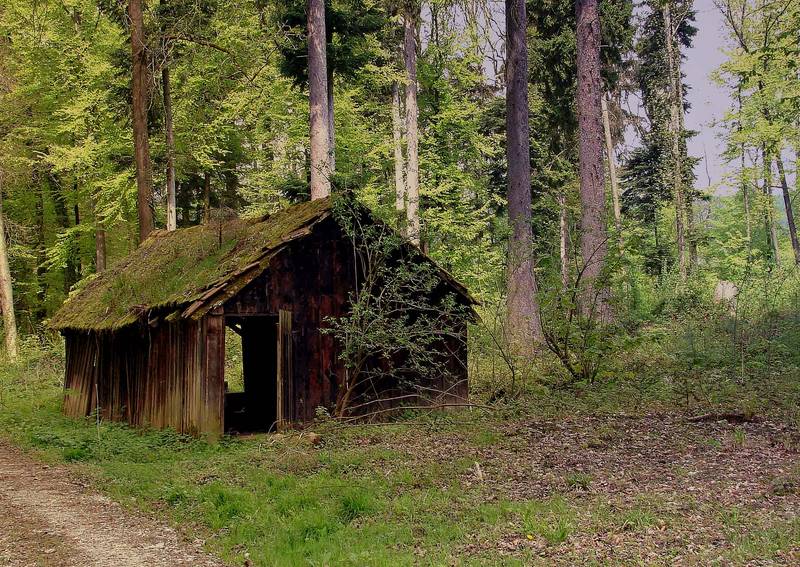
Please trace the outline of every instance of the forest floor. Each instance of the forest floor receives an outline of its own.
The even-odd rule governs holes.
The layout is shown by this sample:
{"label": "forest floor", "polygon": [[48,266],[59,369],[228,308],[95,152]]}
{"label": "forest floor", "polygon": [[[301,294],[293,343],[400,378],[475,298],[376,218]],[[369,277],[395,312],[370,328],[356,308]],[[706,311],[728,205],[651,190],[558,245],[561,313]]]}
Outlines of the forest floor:
{"label": "forest floor", "polygon": [[[379,426],[320,426],[321,437],[300,433],[233,438],[212,446],[155,432],[143,434],[113,425],[101,432],[106,441],[67,443],[61,435],[28,437],[37,446],[59,447],[60,456],[74,463],[68,470],[38,465],[8,447],[0,448],[0,503],[13,513],[0,521],[0,553],[21,552],[18,565],[104,564],[102,558],[144,549],[143,565],[175,564],[197,550],[180,542],[176,533],[124,510],[79,484],[93,484],[128,506],[172,521],[184,539],[202,538],[232,565],[242,565],[247,557],[253,565],[348,564],[398,564],[685,565],[797,565],[800,561],[800,433],[795,427],[771,421],[735,424],[723,420],[693,422],[676,413],[634,416],[567,416],[556,419],[472,419],[450,415]],[[51,553],[54,561],[27,562],[38,553]],[[78,555],[95,561],[70,561]]]}
{"label": "forest floor", "polygon": [[183,542],[174,528],[122,509],[119,504],[89,488],[74,477],[68,468],[40,463],[23,454],[20,450],[0,442],[0,564],[10,567],[46,566],[59,567],[117,566],[122,567],[221,567],[222,563],[208,556],[202,549],[202,541]]}
{"label": "forest floor", "polygon": [[[0,565],[126,565],[115,558],[132,551],[146,565],[216,564],[197,547],[232,566],[335,565],[800,565],[800,388],[795,371],[773,379],[767,392],[747,393],[686,408],[663,398],[634,398],[619,385],[557,395],[528,393],[486,409],[404,414],[390,423],[342,425],[326,419],[301,432],[227,437],[214,444],[172,432],[131,429],[123,424],[69,419],[62,414],[61,357],[46,355],[15,367],[0,365]],[[693,420],[692,415],[747,407],[758,416],[753,421]]]}

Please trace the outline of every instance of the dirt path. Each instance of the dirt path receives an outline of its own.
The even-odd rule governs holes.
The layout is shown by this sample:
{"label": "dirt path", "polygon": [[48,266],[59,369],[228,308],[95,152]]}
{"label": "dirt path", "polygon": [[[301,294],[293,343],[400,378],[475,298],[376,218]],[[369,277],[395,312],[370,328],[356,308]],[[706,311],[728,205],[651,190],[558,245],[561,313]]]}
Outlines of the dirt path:
{"label": "dirt path", "polygon": [[164,567],[168,566],[223,567],[222,563],[203,552],[199,542],[183,542],[174,529],[127,511],[115,502],[84,487],[64,468],[44,465],[29,458],[18,450],[0,441],[0,565],[12,567],[44,566],[73,567],[95,566],[100,567]]}

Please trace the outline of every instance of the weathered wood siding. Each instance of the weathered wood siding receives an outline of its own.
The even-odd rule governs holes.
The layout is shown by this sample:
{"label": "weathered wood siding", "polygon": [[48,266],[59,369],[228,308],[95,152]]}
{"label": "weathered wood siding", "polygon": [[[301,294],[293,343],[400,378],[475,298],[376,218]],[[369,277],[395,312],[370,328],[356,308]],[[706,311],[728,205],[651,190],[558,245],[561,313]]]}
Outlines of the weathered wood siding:
{"label": "weathered wood siding", "polygon": [[[225,395],[224,390],[225,324],[235,324],[243,336],[245,375],[249,366],[261,369],[255,378],[247,378],[246,391],[236,403],[249,404],[255,399],[266,399],[263,412],[250,418],[279,419],[295,423],[313,420],[317,407],[334,408],[346,373],[333,337],[320,331],[328,318],[346,315],[350,293],[356,285],[353,247],[332,218],[320,223],[309,236],[291,242],[272,257],[266,270],[223,305],[209,312],[201,320],[181,319],[169,323],[162,318],[153,326],[125,328],[114,332],[64,332],[67,353],[64,410],[67,415],[81,418],[98,410],[103,419],[123,420],[135,426],[170,427],[180,432],[216,436],[223,432]],[[449,372],[439,378],[419,377],[419,381],[435,394],[419,402],[463,402],[467,395],[466,326],[461,327],[459,337],[443,337],[438,350],[449,353],[440,365]],[[387,399],[405,392],[395,383],[378,384]],[[415,400],[402,399],[380,403],[380,407],[401,405]],[[279,391],[277,378],[283,372],[288,374]],[[276,406],[279,398],[286,399],[279,411]]]}
{"label": "weathered wood siding", "polygon": [[223,316],[210,315],[199,321],[163,322],[154,328],[121,330],[114,333],[80,332],[65,332],[67,359],[66,363],[64,412],[69,416],[81,417],[98,412],[103,420],[126,421],[134,426],[169,427],[183,433],[217,435],[221,434],[222,412],[224,344],[222,334]]}

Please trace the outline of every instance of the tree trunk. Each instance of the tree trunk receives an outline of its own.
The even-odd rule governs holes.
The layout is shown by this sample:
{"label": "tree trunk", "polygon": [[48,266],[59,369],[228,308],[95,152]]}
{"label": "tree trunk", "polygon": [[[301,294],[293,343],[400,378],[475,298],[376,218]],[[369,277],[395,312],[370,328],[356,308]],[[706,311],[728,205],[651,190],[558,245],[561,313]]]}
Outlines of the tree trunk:
{"label": "tree trunk", "polygon": [[176,196],[175,161],[175,150],[170,79],[169,67],[166,63],[162,69],[162,81],[164,112],[167,159],[166,175],[167,183],[167,231],[174,231],[177,227]]}
{"label": "tree trunk", "polygon": [[685,210],[685,203],[682,183],[681,158],[680,153],[681,149],[680,112],[676,82],[681,80],[675,44],[670,1],[668,0],[662,8],[666,49],[668,62],[668,72],[670,80],[669,98],[670,116],[670,133],[672,140],[672,153],[671,157],[673,194],[676,219],[676,241],[678,253],[679,274],[683,281],[687,278],[687,262],[685,224],[684,220]]}
{"label": "tree trunk", "polygon": [[153,194],[147,121],[148,101],[147,62],[143,17],[143,0],[129,0],[128,10],[131,28],[133,128],[137,186],[137,205],[139,225],[139,243],[143,241],[154,228],[152,204]]}
{"label": "tree trunk", "polygon": [[531,180],[528,95],[528,72],[526,35],[527,21],[525,0],[506,0],[506,144],[508,175],[508,213],[512,232],[509,242],[507,274],[507,339],[520,355],[533,356],[535,343],[541,341],[543,335],[537,298],[538,290],[534,272],[533,241],[531,222]]}
{"label": "tree trunk", "polygon": [[772,175],[771,160],[765,146],[762,146],[763,184],[762,191],[766,200],[765,206],[766,206],[764,217],[765,225],[768,238],[772,251],[774,263],[778,266],[780,265],[779,249],[779,245],[774,217],[774,208],[772,190]]}
{"label": "tree trunk", "polygon": [[[746,168],[746,148],[743,142],[740,147],[741,151],[741,189],[742,193],[745,218],[745,223],[747,246],[747,261],[748,266],[752,260],[752,231],[751,222],[750,201],[748,189],[748,181],[745,177],[744,173]],[[742,112],[741,83],[737,90],[738,112]],[[740,120],[737,126],[738,133],[742,131],[742,124]]]}
{"label": "tree trunk", "polygon": [[327,197],[331,192],[331,176],[332,170],[330,142],[331,138],[329,130],[330,126],[327,72],[326,39],[325,8],[324,0],[308,0],[308,67],[309,85],[311,169],[310,188],[312,200]]}
{"label": "tree trunk", "polygon": [[608,168],[611,188],[612,192],[612,201],[615,223],[620,251],[623,249],[621,212],[619,190],[618,180],[616,172],[616,168],[613,141],[611,133],[609,115],[607,103],[605,97],[601,97],[603,123],[604,129]]}
{"label": "tree trunk", "polygon": [[776,165],[779,173],[784,203],[786,211],[787,223],[790,236],[795,259],[795,264],[800,265],[800,243],[798,240],[797,232],[788,184],[783,161],[779,152],[775,158]]}
{"label": "tree trunk", "polygon": [[580,243],[583,266],[581,281],[581,309],[584,315],[605,323],[611,319],[608,288],[597,283],[605,264],[607,252],[607,238],[603,160],[603,148],[600,63],[600,28],[598,0],[576,0],[577,28],[577,99],[579,138],[579,166],[581,209],[581,228]]}
{"label": "tree trunk", "polygon": [[745,218],[745,223],[747,246],[747,254],[748,264],[752,261],[752,231],[751,222],[750,201],[747,181],[744,177],[745,163],[745,148],[743,143],[742,147],[741,164],[742,177],[741,188],[742,193]]}
{"label": "tree trunk", "polygon": [[395,206],[397,217],[398,229],[405,231],[406,199],[406,190],[404,176],[404,159],[402,145],[402,132],[401,109],[399,86],[398,82],[394,81],[392,85],[392,115],[393,137],[394,161],[395,201]]}
{"label": "tree trunk", "polygon": [[334,102],[334,75],[332,66],[329,66],[327,73],[327,95],[328,117],[328,136],[330,163],[331,172],[334,173],[336,169],[335,144],[335,125]]}
{"label": "tree trunk", "polygon": [[405,97],[406,109],[407,165],[406,188],[407,234],[411,241],[419,246],[420,240],[419,190],[418,116],[417,85],[417,7],[412,1],[408,1],[405,6],[404,17],[404,59],[406,75]]}
{"label": "tree trunk", "polygon": [[2,311],[4,326],[5,345],[8,358],[14,361],[17,357],[17,329],[14,309],[13,292],[8,253],[6,243],[6,237],[3,214],[2,175],[0,175],[0,311]]}
{"label": "tree trunk", "polygon": [[44,183],[42,177],[38,172],[34,172],[33,179],[33,185],[38,188],[35,205],[36,229],[36,305],[34,314],[37,322],[43,321],[46,316],[46,299],[48,294],[47,271],[45,266],[46,258],[45,228],[44,209]]}
{"label": "tree trunk", "polygon": [[97,221],[95,232],[95,269],[98,274],[106,269],[106,260],[107,256],[106,245],[106,231],[102,227],[101,223]]}
{"label": "tree trunk", "polygon": [[203,197],[203,224],[208,224],[210,221],[210,214],[211,178],[209,171],[204,172]]}
{"label": "tree trunk", "polygon": [[679,46],[676,41],[675,64],[675,76],[674,81],[676,96],[676,106],[678,110],[678,125],[679,139],[678,170],[675,175],[680,175],[679,182],[684,201],[686,222],[686,233],[688,252],[688,270],[695,270],[698,264],[698,251],[697,242],[698,236],[696,232],[692,192],[683,187],[683,135],[685,128],[684,97],[682,75],[680,67],[681,61]]}

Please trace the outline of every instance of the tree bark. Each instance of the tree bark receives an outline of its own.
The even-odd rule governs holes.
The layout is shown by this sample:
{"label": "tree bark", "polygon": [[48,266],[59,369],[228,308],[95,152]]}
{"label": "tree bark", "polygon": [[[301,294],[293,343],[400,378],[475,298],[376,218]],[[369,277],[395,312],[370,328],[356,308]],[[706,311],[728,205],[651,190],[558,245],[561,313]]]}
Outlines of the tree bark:
{"label": "tree bark", "polygon": [[392,85],[392,115],[393,137],[394,161],[395,201],[395,205],[398,227],[403,233],[405,230],[406,200],[406,191],[404,175],[404,160],[402,144],[402,133],[401,108],[399,85],[395,80]]}
{"label": "tree bark", "polygon": [[744,177],[745,163],[745,148],[743,143],[742,147],[741,164],[742,177],[741,186],[745,218],[745,223],[747,246],[747,254],[748,264],[752,261],[752,231],[751,222],[750,201],[747,181]]}
{"label": "tree bark", "polygon": [[330,126],[327,72],[325,5],[324,0],[308,0],[308,64],[309,86],[311,171],[310,188],[312,200],[327,197],[331,192],[331,176],[332,170],[330,142],[331,138],[329,130]]}
{"label": "tree bark", "polygon": [[36,219],[36,244],[35,248],[36,256],[36,303],[34,314],[37,322],[43,321],[46,316],[46,300],[48,293],[47,270],[45,266],[46,258],[45,228],[44,207],[44,185],[41,175],[35,170],[32,181],[34,187],[38,187],[34,211]]}
{"label": "tree bark", "polygon": [[683,177],[682,173],[680,152],[681,148],[680,113],[676,80],[680,82],[680,74],[674,39],[675,31],[673,27],[670,0],[664,4],[662,9],[670,86],[669,92],[670,122],[670,133],[672,140],[672,182],[676,221],[676,241],[678,253],[679,274],[681,279],[685,280],[688,272],[687,267],[686,239],[684,218],[685,212],[685,202],[682,184]]}
{"label": "tree bark", "polygon": [[418,89],[417,76],[417,20],[418,8],[412,1],[408,1],[405,6],[404,17],[404,60],[406,75],[405,97],[406,113],[407,165],[406,180],[406,190],[407,234],[410,240],[416,244],[420,245],[419,187],[418,118],[418,110],[417,93]]}
{"label": "tree bark", "polygon": [[601,97],[600,28],[598,0],[576,0],[577,28],[577,98],[579,141],[579,167],[581,210],[581,228],[580,243],[583,266],[580,300],[583,315],[607,323],[611,318],[608,289],[597,281],[605,264],[607,252],[607,230],[606,226]]}
{"label": "tree bark", "polygon": [[167,159],[166,175],[167,183],[167,231],[174,231],[177,227],[176,196],[175,161],[175,149],[170,78],[169,66],[165,64],[162,69],[162,81],[164,112]]}
{"label": "tree bark", "polygon": [[784,203],[786,211],[787,223],[792,245],[796,265],[800,265],[800,243],[798,239],[796,226],[788,184],[782,157],[779,152],[775,159],[776,164],[779,173]]}
{"label": "tree bark", "polygon": [[2,175],[0,175],[0,311],[2,311],[4,325],[5,347],[8,358],[13,361],[17,358],[18,351],[17,342],[17,329],[14,308],[13,291],[8,253],[6,242],[6,237],[3,213]]}
{"label": "tree bark", "polygon": [[527,20],[525,0],[506,0],[506,146],[508,174],[508,213],[512,232],[509,242],[507,273],[507,338],[514,349],[521,355],[532,356],[537,342],[543,338],[537,295],[538,289],[534,272],[533,241],[531,222],[531,180],[529,122],[527,45],[526,38]]}
{"label": "tree bark", "polygon": [[332,66],[328,66],[327,75],[327,95],[328,117],[328,136],[330,163],[330,168],[332,173],[336,171],[335,132],[334,95],[334,74]]}
{"label": "tree bark", "polygon": [[608,168],[612,195],[612,201],[614,217],[620,251],[622,250],[623,246],[621,212],[618,179],[616,172],[616,167],[613,141],[611,133],[609,114],[607,103],[605,97],[601,97],[603,123],[604,129]]}
{"label": "tree bark", "polygon": [[686,221],[686,233],[688,253],[688,270],[696,270],[698,263],[698,249],[697,242],[698,236],[696,231],[692,191],[687,191],[683,184],[683,135],[685,128],[684,95],[681,68],[681,59],[679,45],[675,42],[675,76],[674,81],[676,96],[676,106],[678,110],[678,126],[679,138],[678,170],[675,175],[681,175],[678,180],[683,196]]}
{"label": "tree bark", "polygon": [[772,252],[774,262],[776,266],[780,266],[779,245],[774,217],[774,208],[772,190],[772,175],[771,160],[766,148],[763,144],[762,147],[763,185],[762,191],[766,199],[764,218],[765,226]]}
{"label": "tree bark", "polygon": [[95,269],[98,274],[106,269],[106,260],[107,256],[106,245],[106,231],[100,226],[102,226],[98,220],[95,230]]}
{"label": "tree bark", "polygon": [[146,45],[144,33],[143,12],[143,0],[129,0],[128,13],[131,24],[132,86],[133,128],[137,186],[137,205],[139,225],[139,243],[145,240],[154,227],[152,204],[153,195],[147,119],[148,103],[148,91]]}

